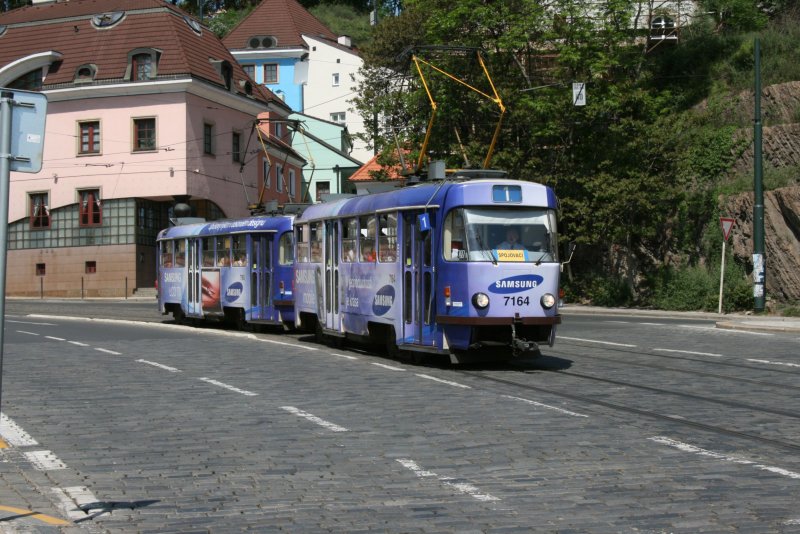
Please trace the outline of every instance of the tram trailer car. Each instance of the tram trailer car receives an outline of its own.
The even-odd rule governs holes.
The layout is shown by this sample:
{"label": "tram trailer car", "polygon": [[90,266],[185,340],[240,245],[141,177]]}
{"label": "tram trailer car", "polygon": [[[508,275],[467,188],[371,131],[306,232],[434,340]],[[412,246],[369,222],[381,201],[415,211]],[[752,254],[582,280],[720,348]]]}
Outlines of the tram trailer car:
{"label": "tram trailer car", "polygon": [[160,232],[157,238],[159,250],[158,267],[158,299],[160,312],[165,315],[171,313],[178,323],[188,318],[196,320],[206,319],[223,320],[240,328],[246,323],[294,326],[293,265],[292,216],[257,216],[235,220],[224,220],[175,226]]}
{"label": "tram trailer car", "polygon": [[483,352],[505,356],[538,353],[538,344],[552,345],[561,319],[557,309],[560,271],[557,242],[557,200],[551,188],[536,183],[495,178],[506,174],[499,171],[465,171],[449,180],[311,206],[295,221],[295,313],[297,327],[316,331],[319,337],[365,339],[386,344],[387,351],[395,356],[398,349],[448,355],[455,364],[466,354]]}

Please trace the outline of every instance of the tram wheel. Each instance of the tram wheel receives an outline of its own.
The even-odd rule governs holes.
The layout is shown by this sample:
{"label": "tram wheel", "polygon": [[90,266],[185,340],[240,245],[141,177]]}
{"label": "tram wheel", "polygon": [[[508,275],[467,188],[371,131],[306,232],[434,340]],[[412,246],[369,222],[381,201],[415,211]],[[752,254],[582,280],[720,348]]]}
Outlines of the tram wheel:
{"label": "tram wheel", "polygon": [[185,323],[186,318],[184,313],[182,309],[178,308],[177,309],[173,309],[173,312],[172,312],[175,323],[180,325]]}
{"label": "tram wheel", "polygon": [[322,324],[318,317],[315,324],[315,339],[317,343],[324,344],[325,342],[325,335],[323,332]]}

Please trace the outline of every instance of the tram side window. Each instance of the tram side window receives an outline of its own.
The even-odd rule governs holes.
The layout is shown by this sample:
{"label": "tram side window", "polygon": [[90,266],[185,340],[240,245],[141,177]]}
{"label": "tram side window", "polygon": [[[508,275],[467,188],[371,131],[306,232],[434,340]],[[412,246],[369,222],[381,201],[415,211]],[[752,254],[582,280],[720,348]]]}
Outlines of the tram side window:
{"label": "tram side window", "polygon": [[462,209],[454,209],[448,213],[444,223],[443,248],[446,260],[451,261],[468,261],[468,253],[466,245],[464,218]]}
{"label": "tram side window", "polygon": [[232,238],[232,243],[233,261],[232,265],[237,266],[247,266],[248,264],[246,245],[246,235],[234,235]]}
{"label": "tram side window", "polygon": [[175,265],[181,267],[185,266],[186,262],[185,240],[180,240],[175,242]]}
{"label": "tram side window", "polygon": [[304,263],[309,261],[309,226],[306,224],[301,226],[297,226],[295,229],[296,233],[297,253],[298,262],[302,262]]}
{"label": "tram side window", "polygon": [[223,267],[230,266],[231,240],[230,236],[221,236],[216,238],[217,265]]}
{"label": "tram side window", "polygon": [[202,254],[202,263],[203,267],[213,267],[215,264],[215,257],[214,253],[213,240],[210,238],[204,238],[201,240]]}
{"label": "tram side window", "polygon": [[323,227],[322,223],[319,222],[310,224],[310,229],[311,262],[318,263],[322,261],[322,251]]}
{"label": "tram side window", "polygon": [[280,236],[279,243],[279,261],[280,265],[291,265],[294,261],[293,247],[292,232],[287,231]]}
{"label": "tram side window", "polygon": [[375,224],[375,217],[371,216],[364,216],[359,218],[360,234],[359,244],[360,250],[360,262],[375,262],[376,258],[375,245],[376,231]]}
{"label": "tram side window", "polygon": [[354,262],[356,257],[357,241],[358,232],[357,229],[357,218],[350,218],[342,220],[342,261],[348,263]]}
{"label": "tram side window", "polygon": [[397,213],[388,213],[379,216],[379,228],[378,251],[380,261],[388,263],[396,261],[397,255]]}
{"label": "tram side window", "polygon": [[160,246],[160,256],[161,266],[165,268],[169,268],[173,267],[174,262],[173,257],[173,241],[161,241]]}

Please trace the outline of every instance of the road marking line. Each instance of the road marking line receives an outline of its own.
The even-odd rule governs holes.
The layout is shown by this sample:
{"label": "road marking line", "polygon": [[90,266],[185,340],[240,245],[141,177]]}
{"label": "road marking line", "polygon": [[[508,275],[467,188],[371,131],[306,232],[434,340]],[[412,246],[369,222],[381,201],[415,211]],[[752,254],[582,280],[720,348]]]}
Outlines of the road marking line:
{"label": "road marking line", "polygon": [[557,336],[557,339],[563,339],[567,340],[587,342],[615,346],[627,347],[631,348],[636,347],[636,345],[630,344],[626,344],[611,342],[604,341],[570,337],[562,336]]}
{"label": "road marking line", "polygon": [[259,338],[254,336],[252,338],[262,342],[293,347],[302,349],[310,351],[318,351],[319,349],[314,347],[310,347],[302,345],[267,339]]}
{"label": "road marking line", "polygon": [[142,363],[157,367],[171,372],[181,372],[179,369],[158,363],[142,359],[139,359],[135,361]]}
{"label": "road marking line", "polygon": [[54,323],[47,323],[37,322],[23,321],[6,319],[6,322],[10,323],[25,324],[35,325],[50,326],[58,326]]}
{"label": "road marking line", "polygon": [[[32,510],[0,505],[0,510],[16,514],[21,517],[36,519],[50,525],[66,526],[71,524],[70,522],[57,518],[36,512]],[[8,520],[11,518],[4,518],[4,520]]]}
{"label": "road marking line", "polygon": [[107,349],[101,348],[95,348],[94,350],[110,354],[115,355],[121,355],[122,353]]}
{"label": "road marking line", "polygon": [[794,367],[800,367],[800,364],[789,363],[781,362],[776,362],[767,360],[755,359],[747,359],[746,361],[765,364],[774,365]]}
{"label": "road marking line", "polygon": [[67,467],[51,450],[42,450],[22,453],[31,464],[32,464],[34,468],[41,471],[60,470],[67,469]]}
{"label": "road marking line", "polygon": [[226,389],[247,396],[256,396],[259,394],[257,393],[241,389],[231,385],[220,382],[216,380],[205,377],[202,377],[198,379],[206,382]]}
{"label": "road marking line", "polygon": [[60,506],[70,519],[74,520],[86,519],[93,507],[88,507],[85,505],[98,504],[98,500],[87,487],[71,487],[63,488],[53,487],[52,490],[59,500]]}
{"label": "road marking line", "polygon": [[707,330],[722,333],[747,334],[759,336],[774,336],[774,333],[769,333],[749,331],[739,330],[726,329],[722,329],[714,327],[710,327],[691,325],[677,325],[677,326],[685,328],[701,330]]}
{"label": "road marking line", "polygon": [[88,344],[76,341],[69,341],[67,342],[75,345],[84,347],[89,346]]}
{"label": "road marking line", "polygon": [[292,406],[282,406],[281,409],[308,420],[317,424],[334,432],[346,432],[348,429],[330,422],[322,419],[314,415]]}
{"label": "road marking line", "polygon": [[336,357],[343,358],[351,360],[357,360],[358,358],[354,356],[347,355],[334,353],[328,353],[331,355]]}
{"label": "road marking line", "polygon": [[800,473],[794,472],[781,468],[759,464],[753,461],[737,457],[711,451],[665,437],[661,436],[656,436],[647,439],[669,446],[676,448],[685,452],[689,452],[721,460],[743,465],[751,465],[756,468],[774,473],[794,479],[800,479]]}
{"label": "road marking line", "polygon": [[40,334],[32,332],[17,330],[18,333],[20,333],[35,336],[40,336]]}
{"label": "road marking line", "polygon": [[38,445],[38,442],[28,434],[10,418],[5,415],[3,412],[0,416],[0,435],[11,445],[16,447],[33,446]]}
{"label": "road marking line", "polygon": [[53,340],[62,341],[67,341],[65,340],[67,339],[58,337],[52,336],[44,336],[45,338]]}
{"label": "road marking line", "polygon": [[588,415],[578,413],[557,407],[545,404],[535,401],[519,397],[508,395],[502,395],[505,397],[510,399],[517,400],[533,405],[563,413],[571,416],[588,418]]}
{"label": "road marking line", "polygon": [[607,320],[603,322],[609,323],[624,324],[630,324],[630,321],[614,320]]}
{"label": "road marking line", "polygon": [[406,369],[401,368],[384,364],[375,362],[371,362],[371,364],[380,367],[390,370],[397,371],[405,371]]}
{"label": "road marking line", "polygon": [[424,374],[416,374],[416,376],[430,380],[461,388],[467,389],[471,389],[470,386],[442,379],[428,375]]}
{"label": "road marking line", "polygon": [[676,353],[705,356],[716,357],[722,357],[722,354],[710,353],[691,351],[671,349],[655,348],[654,347],[653,351]]}
{"label": "road marking line", "polygon": [[640,322],[642,323],[637,323],[641,325],[658,326],[664,326],[664,323],[660,323],[644,322]]}
{"label": "road marking line", "polygon": [[471,484],[463,482],[455,482],[455,478],[440,475],[423,469],[413,460],[400,458],[396,461],[411,471],[417,476],[421,478],[430,477],[436,479],[445,485],[453,488],[478,500],[486,502],[491,501],[499,501],[500,499],[490,494],[481,492],[477,487]]}
{"label": "road marking line", "polygon": [[784,524],[789,525],[800,525],[800,519],[792,519],[785,521]]}

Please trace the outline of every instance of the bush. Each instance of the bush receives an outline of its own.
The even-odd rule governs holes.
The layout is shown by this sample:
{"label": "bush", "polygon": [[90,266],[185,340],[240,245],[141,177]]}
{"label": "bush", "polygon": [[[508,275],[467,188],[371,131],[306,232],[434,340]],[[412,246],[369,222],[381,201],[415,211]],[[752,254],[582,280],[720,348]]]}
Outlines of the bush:
{"label": "bush", "polygon": [[[653,281],[653,306],[659,309],[681,311],[705,311],[714,312],[718,310],[719,300],[719,263],[708,266],[694,266],[677,269],[665,268],[660,271]],[[752,286],[742,266],[731,261],[727,261],[723,290],[723,312],[751,309],[753,305]]]}

